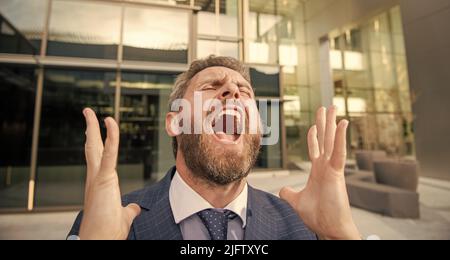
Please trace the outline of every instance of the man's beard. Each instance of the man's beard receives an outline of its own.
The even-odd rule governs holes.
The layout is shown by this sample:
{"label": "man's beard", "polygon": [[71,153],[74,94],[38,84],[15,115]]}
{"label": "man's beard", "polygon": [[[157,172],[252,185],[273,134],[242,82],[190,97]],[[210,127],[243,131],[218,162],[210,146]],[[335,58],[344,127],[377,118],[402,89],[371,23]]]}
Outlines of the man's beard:
{"label": "man's beard", "polygon": [[229,150],[218,144],[214,143],[213,137],[206,134],[184,134],[180,136],[180,148],[184,156],[185,162],[187,166],[195,176],[212,184],[221,186],[229,184],[247,177],[251,169],[254,165],[258,156],[260,148],[261,136],[257,135],[244,134],[241,138],[243,138],[243,150],[239,153]]}

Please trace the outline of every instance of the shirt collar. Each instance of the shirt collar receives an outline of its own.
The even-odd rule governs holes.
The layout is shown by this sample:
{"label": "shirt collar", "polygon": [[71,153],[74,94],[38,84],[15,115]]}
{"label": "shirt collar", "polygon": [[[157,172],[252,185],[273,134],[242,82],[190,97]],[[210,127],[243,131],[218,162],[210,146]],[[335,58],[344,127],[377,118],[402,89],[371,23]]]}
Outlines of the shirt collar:
{"label": "shirt collar", "polygon": [[[201,211],[214,208],[213,206],[196,192],[182,179],[178,172],[176,172],[171,183],[169,193],[169,200],[176,224],[178,224],[187,218]],[[244,188],[237,198],[224,208],[231,211],[239,216],[243,224],[244,229],[246,225],[247,210],[248,192],[248,185],[246,182]]]}

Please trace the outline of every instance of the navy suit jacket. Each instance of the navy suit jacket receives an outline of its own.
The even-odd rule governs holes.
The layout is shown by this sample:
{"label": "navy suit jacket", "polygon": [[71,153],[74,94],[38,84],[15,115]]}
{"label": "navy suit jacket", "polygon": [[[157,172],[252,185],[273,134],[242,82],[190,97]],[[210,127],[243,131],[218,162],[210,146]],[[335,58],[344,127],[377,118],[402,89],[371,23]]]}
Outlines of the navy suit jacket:
{"label": "navy suit jacket", "polygon": [[[317,238],[315,234],[307,228],[298,215],[287,203],[277,197],[270,194],[253,188],[249,186],[248,203],[247,224],[244,235],[244,240],[316,240]],[[181,231],[179,227],[175,222],[169,200],[169,188],[176,169],[173,167],[161,181],[154,185],[124,196],[123,199],[123,205],[134,203],[138,204],[142,209],[141,213],[134,221],[131,228],[128,239],[133,240],[183,240]],[[78,235],[83,213],[81,211],[68,235]]]}

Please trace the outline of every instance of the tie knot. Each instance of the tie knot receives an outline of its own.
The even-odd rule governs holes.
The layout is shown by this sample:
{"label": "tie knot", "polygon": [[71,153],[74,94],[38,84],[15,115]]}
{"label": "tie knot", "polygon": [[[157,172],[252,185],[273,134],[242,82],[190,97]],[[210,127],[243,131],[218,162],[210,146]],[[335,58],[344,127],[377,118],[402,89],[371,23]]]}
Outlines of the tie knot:
{"label": "tie knot", "polygon": [[226,240],[227,238],[228,220],[236,217],[236,214],[228,210],[222,211],[212,209],[208,209],[202,211],[197,214],[207,229],[209,233],[212,240]]}

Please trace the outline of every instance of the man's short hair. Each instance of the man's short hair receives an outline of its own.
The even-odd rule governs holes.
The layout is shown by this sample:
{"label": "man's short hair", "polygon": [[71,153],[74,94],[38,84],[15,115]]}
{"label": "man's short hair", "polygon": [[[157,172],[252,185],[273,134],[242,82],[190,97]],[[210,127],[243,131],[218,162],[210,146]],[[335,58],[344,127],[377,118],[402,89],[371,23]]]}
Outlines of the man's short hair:
{"label": "man's short hair", "polygon": [[[205,69],[212,67],[225,67],[233,70],[241,74],[245,80],[247,80],[250,84],[250,75],[248,67],[242,62],[234,58],[228,57],[224,57],[212,55],[204,59],[194,60],[190,65],[189,69],[185,72],[179,75],[176,80],[174,86],[170,95],[168,104],[169,106],[169,111],[171,111],[172,104],[175,100],[184,98],[184,97],[193,77],[197,74]],[[177,153],[178,145],[176,137],[174,137],[172,143],[173,152],[176,159]]]}

